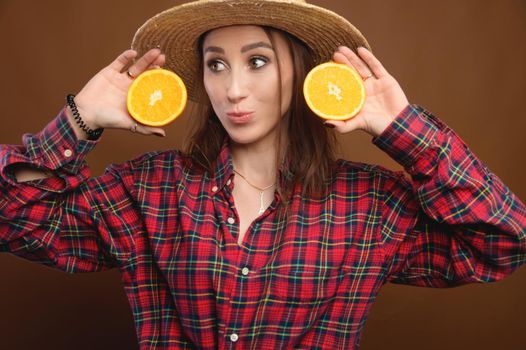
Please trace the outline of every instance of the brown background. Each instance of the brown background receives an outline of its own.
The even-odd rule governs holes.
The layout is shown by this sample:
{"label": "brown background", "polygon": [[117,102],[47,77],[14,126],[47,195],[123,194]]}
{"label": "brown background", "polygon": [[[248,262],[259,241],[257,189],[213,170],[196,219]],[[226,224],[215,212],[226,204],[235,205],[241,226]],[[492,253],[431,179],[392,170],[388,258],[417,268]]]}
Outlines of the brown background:
{"label": "brown background", "polygon": [[[526,200],[526,184],[524,180],[526,143],[524,139],[526,88],[526,2],[522,0],[479,1],[465,0],[418,1],[355,0],[351,1],[311,1],[340,13],[356,25],[368,39],[376,55],[404,89],[410,101],[425,106],[460,134],[472,149],[522,200]],[[152,15],[182,1],[78,0],[72,1],[0,0],[1,77],[0,92],[1,120],[0,143],[19,144],[23,133],[39,131],[61,109],[67,92],[77,92],[90,77],[128,47],[135,29]],[[69,275],[27,262],[6,254],[0,254],[0,349],[137,349],[131,313],[116,270],[95,274]],[[523,349],[526,329],[526,270],[522,268],[503,282],[442,290],[390,285],[383,287],[363,333],[362,349]],[[168,138],[145,137],[122,131],[107,130],[99,147],[88,157],[94,175],[99,175],[109,163],[123,161],[146,151],[180,146],[188,116],[184,116],[167,128]],[[344,157],[355,160],[378,163],[393,168],[399,167],[372,145],[368,135],[358,132],[342,137]]]}

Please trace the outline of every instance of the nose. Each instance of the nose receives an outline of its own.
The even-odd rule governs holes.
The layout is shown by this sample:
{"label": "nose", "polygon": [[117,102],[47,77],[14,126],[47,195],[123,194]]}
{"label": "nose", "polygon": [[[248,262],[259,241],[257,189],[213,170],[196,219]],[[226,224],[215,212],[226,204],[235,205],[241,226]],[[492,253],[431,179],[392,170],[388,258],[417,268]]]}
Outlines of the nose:
{"label": "nose", "polygon": [[243,72],[238,69],[233,69],[231,73],[228,86],[227,87],[227,97],[231,103],[237,103],[246,97],[248,93],[247,82],[248,84],[247,77],[243,76]]}

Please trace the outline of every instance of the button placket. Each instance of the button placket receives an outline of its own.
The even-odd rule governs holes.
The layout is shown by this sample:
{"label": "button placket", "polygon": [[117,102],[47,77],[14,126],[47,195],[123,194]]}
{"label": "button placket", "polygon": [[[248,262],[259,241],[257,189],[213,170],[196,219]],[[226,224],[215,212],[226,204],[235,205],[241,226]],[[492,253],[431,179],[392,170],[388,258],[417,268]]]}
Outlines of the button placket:
{"label": "button placket", "polygon": [[249,276],[251,272],[252,259],[250,253],[244,250],[241,250],[238,255],[235,263],[238,267],[236,273],[232,274],[233,282],[230,296],[229,313],[227,320],[226,334],[232,343],[236,342],[241,338],[237,331],[248,325],[243,323],[245,317],[243,316],[247,311],[243,301],[246,297],[250,287],[249,284],[250,281]]}

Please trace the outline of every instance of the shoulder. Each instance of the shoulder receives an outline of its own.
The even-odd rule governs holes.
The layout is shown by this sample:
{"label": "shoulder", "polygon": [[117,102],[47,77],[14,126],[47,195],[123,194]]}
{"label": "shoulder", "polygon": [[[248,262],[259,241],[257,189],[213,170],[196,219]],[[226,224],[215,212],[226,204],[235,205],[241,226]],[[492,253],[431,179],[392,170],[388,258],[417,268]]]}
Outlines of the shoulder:
{"label": "shoulder", "polygon": [[394,177],[396,178],[406,173],[402,171],[397,171],[389,169],[380,165],[359,162],[342,159],[338,159],[335,163],[335,175],[340,175],[344,176],[349,175],[358,175],[371,176]]}
{"label": "shoulder", "polygon": [[172,148],[171,150],[157,151],[148,152],[130,160],[129,162],[130,169],[135,170],[139,169],[143,170],[155,168],[176,168],[180,167],[184,165],[184,158],[181,152]]}
{"label": "shoulder", "polygon": [[403,171],[397,171],[389,169],[380,165],[364,163],[338,159],[336,163],[336,171],[333,172],[333,181],[330,186],[330,195],[344,200],[345,203],[354,203],[359,202],[365,205],[364,203],[386,203],[394,201],[403,202],[409,205],[414,197],[412,181],[407,173]]}
{"label": "shoulder", "polygon": [[335,182],[346,182],[346,183],[359,181],[364,184],[368,184],[376,188],[387,186],[393,183],[397,183],[403,186],[409,186],[410,180],[407,173],[400,170],[398,171],[392,170],[380,165],[359,162],[341,159],[338,159],[335,163],[334,174],[333,178]]}
{"label": "shoulder", "polygon": [[127,177],[140,178],[144,180],[152,177],[152,176],[156,177],[168,174],[179,174],[187,169],[191,163],[190,159],[184,156],[181,151],[174,149],[167,150],[146,152],[125,162],[121,163],[112,164],[106,168],[106,173],[112,173],[121,177]]}

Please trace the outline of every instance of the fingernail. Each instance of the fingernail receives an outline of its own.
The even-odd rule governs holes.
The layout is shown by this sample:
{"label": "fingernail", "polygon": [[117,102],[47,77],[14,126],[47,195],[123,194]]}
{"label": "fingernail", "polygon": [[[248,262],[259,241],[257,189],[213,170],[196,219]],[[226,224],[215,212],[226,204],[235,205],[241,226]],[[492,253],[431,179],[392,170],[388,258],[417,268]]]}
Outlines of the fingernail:
{"label": "fingernail", "polygon": [[155,135],[161,137],[165,137],[165,135],[161,133],[157,132],[154,132]]}
{"label": "fingernail", "polygon": [[327,123],[323,123],[324,126],[330,128],[335,128],[335,125],[333,124]]}

